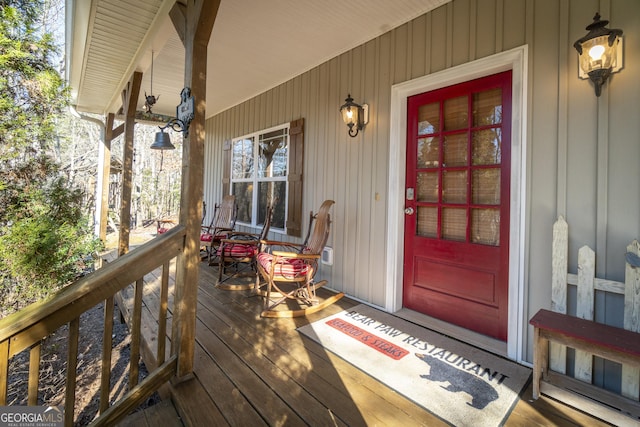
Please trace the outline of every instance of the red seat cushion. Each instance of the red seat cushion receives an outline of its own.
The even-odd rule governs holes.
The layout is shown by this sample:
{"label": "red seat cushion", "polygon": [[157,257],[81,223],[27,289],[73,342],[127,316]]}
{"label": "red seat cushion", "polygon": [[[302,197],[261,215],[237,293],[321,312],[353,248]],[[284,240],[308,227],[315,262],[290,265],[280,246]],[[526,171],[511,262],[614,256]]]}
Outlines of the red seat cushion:
{"label": "red seat cushion", "polygon": [[253,245],[237,243],[225,243],[219,248],[216,255],[221,256],[224,249],[224,256],[234,258],[247,258],[252,257],[256,255],[258,251],[257,247]]}
{"label": "red seat cushion", "polygon": [[[308,273],[310,266],[301,259],[278,258],[278,262],[275,266],[274,273],[275,277],[281,277],[287,279],[292,279]],[[271,266],[273,262],[274,256],[268,253],[262,252],[258,254],[257,259],[258,263],[267,271],[271,271]]]}
{"label": "red seat cushion", "polygon": [[204,233],[200,235],[200,241],[205,242],[218,241],[224,239],[225,239],[229,236],[226,234],[219,234],[214,236],[213,234],[208,233]]}

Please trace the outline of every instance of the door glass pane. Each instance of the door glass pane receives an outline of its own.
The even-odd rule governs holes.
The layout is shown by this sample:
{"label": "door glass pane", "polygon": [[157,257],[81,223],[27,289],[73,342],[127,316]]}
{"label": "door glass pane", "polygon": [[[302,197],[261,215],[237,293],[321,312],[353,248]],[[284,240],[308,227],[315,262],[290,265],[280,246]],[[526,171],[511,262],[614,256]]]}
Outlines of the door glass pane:
{"label": "door glass pane", "polygon": [[501,152],[502,130],[499,128],[473,132],[472,143],[472,163],[475,165],[484,165],[501,164]]}
{"label": "door glass pane", "polygon": [[426,138],[419,138],[417,142],[417,168],[429,168],[438,167],[439,161],[439,138],[431,137]]}
{"label": "door glass pane", "polygon": [[467,133],[454,135],[449,135],[444,138],[443,148],[444,152],[443,167],[464,166],[468,165],[468,156]]}
{"label": "door glass pane", "polygon": [[501,103],[502,95],[502,89],[498,88],[474,94],[473,97],[473,126],[483,126],[503,123],[502,122],[502,107]]}
{"label": "door glass pane", "polygon": [[253,148],[254,138],[247,138],[239,140],[233,142],[232,163],[232,179],[236,179],[253,178]]}
{"label": "door glass pane", "polygon": [[417,202],[425,202],[438,203],[438,189],[439,173],[435,172],[423,172],[417,174]]}
{"label": "door glass pane", "polygon": [[490,169],[481,169],[473,171],[472,194],[472,199],[474,204],[479,204],[496,205],[500,204],[500,168],[492,168]]}
{"label": "door glass pane", "polygon": [[253,190],[253,184],[246,182],[237,182],[232,184],[232,191],[235,196],[236,205],[238,209],[237,214],[237,221],[247,223],[251,223],[252,203],[253,198],[252,194]]}
{"label": "door glass pane", "polygon": [[461,97],[448,99],[444,101],[444,130],[447,131],[467,128],[469,123],[468,118],[468,99],[466,95]]}
{"label": "door glass pane", "polygon": [[287,172],[287,153],[288,137],[287,132],[286,128],[259,135],[258,177],[277,177],[286,176]]}
{"label": "door glass pane", "polygon": [[437,237],[437,207],[431,207],[419,206],[417,209],[417,227],[416,234],[420,236],[427,237]]}
{"label": "door glass pane", "polygon": [[454,203],[467,204],[467,170],[463,171],[445,171],[443,174],[443,183],[442,198],[444,203]]}
{"label": "door glass pane", "polygon": [[442,238],[447,240],[462,241],[466,241],[466,233],[467,219],[466,214],[467,210],[464,208],[444,208],[442,214]]}
{"label": "door glass pane", "polygon": [[439,130],[439,103],[433,103],[420,106],[418,112],[418,134],[420,135],[433,134]]}
{"label": "door glass pane", "polygon": [[275,181],[273,182],[260,182],[258,185],[259,190],[258,199],[258,219],[257,224],[260,225],[264,224],[267,203],[271,203],[274,207],[272,217],[271,227],[278,228],[284,228],[285,218],[286,194],[286,181]]}
{"label": "door glass pane", "polygon": [[499,246],[500,232],[500,213],[498,209],[472,209],[471,241],[475,243],[495,246]]}

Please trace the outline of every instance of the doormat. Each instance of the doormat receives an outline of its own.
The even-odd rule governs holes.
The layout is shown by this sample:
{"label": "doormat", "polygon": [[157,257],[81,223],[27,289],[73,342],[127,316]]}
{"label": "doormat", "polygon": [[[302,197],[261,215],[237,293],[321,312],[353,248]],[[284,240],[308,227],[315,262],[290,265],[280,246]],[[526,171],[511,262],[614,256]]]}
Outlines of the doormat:
{"label": "doormat", "polygon": [[332,352],[445,421],[455,426],[501,426],[518,400],[520,394],[527,385],[531,374],[530,369],[442,335],[368,306],[362,304],[299,328],[299,331]]}

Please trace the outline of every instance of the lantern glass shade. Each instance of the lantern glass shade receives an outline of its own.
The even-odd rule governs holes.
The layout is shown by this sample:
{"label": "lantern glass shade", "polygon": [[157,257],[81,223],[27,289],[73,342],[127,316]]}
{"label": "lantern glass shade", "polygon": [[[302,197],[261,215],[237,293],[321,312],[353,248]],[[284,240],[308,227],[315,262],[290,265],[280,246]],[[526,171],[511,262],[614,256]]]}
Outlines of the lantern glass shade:
{"label": "lantern glass shade", "polygon": [[352,105],[346,106],[342,108],[342,115],[344,123],[351,127],[358,124],[359,110],[358,105]]}
{"label": "lantern glass shade", "polygon": [[171,142],[170,135],[162,130],[156,133],[154,142],[150,147],[151,149],[162,150],[172,150],[176,148]]}
{"label": "lantern glass shade", "polygon": [[617,54],[619,39],[617,36],[612,46],[608,43],[609,35],[605,35],[584,41],[582,44],[582,54],[580,54],[579,61],[581,70],[586,74],[588,74],[593,71],[604,69],[615,69],[617,65]]}

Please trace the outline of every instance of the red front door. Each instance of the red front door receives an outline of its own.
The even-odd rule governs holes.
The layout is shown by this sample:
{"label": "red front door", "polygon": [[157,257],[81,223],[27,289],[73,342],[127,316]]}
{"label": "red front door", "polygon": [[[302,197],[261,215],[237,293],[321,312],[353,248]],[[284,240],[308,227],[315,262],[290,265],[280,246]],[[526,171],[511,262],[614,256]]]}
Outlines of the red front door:
{"label": "red front door", "polygon": [[407,161],[406,178],[403,306],[506,342],[507,337],[508,293],[511,100],[511,71],[501,73],[408,98]]}

